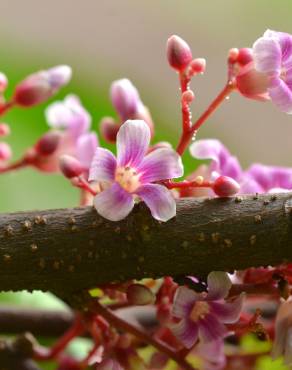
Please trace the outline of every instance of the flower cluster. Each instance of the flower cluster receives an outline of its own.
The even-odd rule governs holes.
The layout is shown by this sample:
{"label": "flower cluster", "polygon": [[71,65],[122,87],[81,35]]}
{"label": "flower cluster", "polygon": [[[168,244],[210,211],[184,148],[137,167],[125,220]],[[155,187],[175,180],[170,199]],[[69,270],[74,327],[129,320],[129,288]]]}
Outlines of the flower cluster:
{"label": "flower cluster", "polygon": [[[119,222],[127,218],[137,203],[145,203],[156,223],[173,219],[174,228],[179,224],[175,220],[177,199],[184,197],[231,197],[236,194],[277,193],[292,190],[292,168],[254,164],[244,171],[237,158],[217,139],[198,139],[199,129],[216,109],[233,92],[239,92],[242,96],[259,101],[271,101],[283,112],[292,113],[292,35],[268,30],[249,48],[230,49],[227,60],[227,82],[220,93],[196,121],[192,122],[191,105],[195,100],[195,93],[190,89],[191,80],[206,70],[206,59],[194,57],[190,46],[178,36],[168,38],[166,53],[168,63],[178,73],[181,93],[180,99],[182,122],[181,135],[175,148],[168,142],[155,142],[155,126],[150,113],[135,86],[127,79],[121,79],[113,82],[110,89],[110,99],[118,117],[103,117],[99,125],[101,142],[106,142],[107,147],[102,147],[91,121],[91,116],[77,96],[70,94],[64,100],[51,103],[44,111],[49,128],[23,155],[18,161],[11,161],[12,151],[7,143],[0,141],[0,174],[30,166],[45,173],[62,173],[81,193],[80,206],[92,205],[100,216],[110,221]],[[45,349],[34,342],[32,345],[33,358],[39,361],[55,360],[61,370],[82,370],[90,366],[96,370],[163,369],[168,367],[170,359],[175,361],[175,369],[194,369],[193,362],[202,370],[239,369],[252,369],[261,353],[246,357],[240,347],[240,340],[250,333],[261,339],[274,338],[273,357],[283,356],[288,365],[292,365],[292,313],[290,297],[292,265],[284,264],[278,266],[255,268],[231,273],[213,271],[206,277],[193,270],[192,276],[163,277],[156,280],[150,278],[139,281],[116,282],[98,287],[97,297],[84,313],[79,313],[73,326],[51,349]],[[30,75],[17,85],[10,100],[4,98],[8,81],[5,75],[0,72],[0,116],[14,107],[28,108],[45,102],[71,79],[71,69],[67,66],[59,66]],[[91,336],[93,347],[83,360],[77,359],[64,351],[71,340],[86,333]],[[266,294],[280,310],[266,314],[266,321],[260,321],[258,306],[262,302],[249,296]],[[205,161],[192,169],[191,175],[184,177],[183,155],[188,148],[193,158]],[[10,134],[9,125],[0,123],[0,137],[4,138]],[[221,247],[217,242],[217,233],[213,233],[211,237],[215,247]],[[230,345],[228,356],[224,355],[226,342]],[[147,344],[149,351],[146,356],[141,354]],[[116,155],[110,148],[116,143]],[[231,240],[225,239],[225,245],[230,246]],[[117,223],[117,235],[122,231]],[[281,299],[289,299],[280,304]]]}

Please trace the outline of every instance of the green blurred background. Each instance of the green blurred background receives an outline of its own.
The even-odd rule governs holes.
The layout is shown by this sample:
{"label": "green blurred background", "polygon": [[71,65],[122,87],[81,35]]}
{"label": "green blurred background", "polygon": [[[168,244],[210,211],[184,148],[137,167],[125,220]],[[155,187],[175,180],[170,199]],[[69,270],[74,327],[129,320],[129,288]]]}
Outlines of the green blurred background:
{"label": "green blurred background", "polygon": [[[1,19],[0,26],[1,58],[0,69],[8,75],[10,84],[7,96],[11,95],[15,83],[31,72],[65,62],[73,67],[73,80],[55,99],[60,99],[68,93],[77,93],[93,118],[93,129],[98,131],[98,122],[102,116],[114,114],[107,95],[111,81],[118,78],[127,77],[136,85],[145,104],[150,108],[157,127],[158,139],[170,140],[175,146],[179,137],[180,127],[179,94],[177,76],[167,65],[165,54],[165,42],[170,35],[177,34],[184,38],[192,48],[194,57],[205,57],[207,61],[207,72],[193,81],[192,86],[197,98],[193,106],[193,116],[196,117],[213,98],[223,85],[226,78],[226,56],[229,48],[250,46],[268,28],[292,33],[292,0],[138,0],[52,0],[48,1],[30,0],[2,0],[0,4]],[[256,161],[271,164],[292,166],[292,124],[290,116],[281,113],[268,103],[264,104],[246,100],[235,94],[218,111],[201,130],[198,137],[215,137],[220,139],[237,155],[244,166]],[[75,206],[78,202],[78,192],[69,185],[68,181],[57,175],[44,175],[30,169],[0,177],[0,212]],[[15,160],[47,130],[43,112],[47,104],[29,110],[15,109],[1,119],[11,125],[12,133],[8,140],[12,144]],[[19,295],[4,294],[0,299],[6,301],[51,307],[60,304],[49,296],[37,294],[32,296],[23,293]],[[196,165],[188,156],[186,172],[190,172]],[[266,362],[265,370],[271,369]]]}

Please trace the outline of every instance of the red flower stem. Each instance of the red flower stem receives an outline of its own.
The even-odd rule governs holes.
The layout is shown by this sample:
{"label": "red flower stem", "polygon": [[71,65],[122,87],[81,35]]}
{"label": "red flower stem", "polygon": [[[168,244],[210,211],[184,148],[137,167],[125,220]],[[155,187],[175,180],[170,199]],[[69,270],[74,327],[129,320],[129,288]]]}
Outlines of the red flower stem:
{"label": "red flower stem", "polygon": [[183,131],[181,138],[176,150],[179,155],[182,155],[186,149],[190,142],[193,136],[207,119],[220,105],[230,93],[234,90],[235,90],[235,86],[233,82],[232,81],[228,81],[227,83],[218,95],[209,106],[206,110],[198,119],[187,131]]}
{"label": "red flower stem", "polygon": [[10,164],[4,167],[0,167],[0,174],[5,173],[12,171],[21,169],[28,166],[29,164],[25,158],[20,159],[20,160]]}
{"label": "red flower stem", "polygon": [[123,331],[131,334],[135,336],[140,339],[140,340],[149,344],[156,348],[159,351],[165,354],[170,358],[177,362],[180,367],[185,370],[195,370],[180,354],[166,344],[151,336],[117,316],[107,308],[96,300],[90,304],[91,305],[90,309],[94,312],[99,314],[105,318],[108,322],[117,328]]}
{"label": "red flower stem", "polygon": [[179,182],[175,182],[169,181],[164,183],[165,186],[169,189],[173,189],[177,188],[181,189],[190,188],[202,188],[200,187],[208,188],[212,188],[213,184],[212,182],[208,181],[203,181],[202,183],[198,183],[195,181],[190,181],[184,180],[186,181]]}
{"label": "red flower stem", "polygon": [[100,346],[100,343],[95,343],[93,347],[88,354],[85,359],[80,362],[79,365],[81,369],[84,369],[88,367],[89,365],[89,363],[92,358],[96,353]]}
{"label": "red flower stem", "polygon": [[80,317],[78,315],[76,319],[76,320],[72,327],[54,344],[52,348],[48,349],[43,347],[35,348],[34,353],[34,358],[39,361],[46,361],[54,358],[64,351],[64,350],[71,341],[78,336],[79,336],[84,333],[85,329],[82,321]]}
{"label": "red flower stem", "polygon": [[15,102],[14,104],[14,101],[9,101],[11,102],[7,102],[0,106],[0,115],[3,115],[14,106]]}
{"label": "red flower stem", "polygon": [[[191,118],[189,104],[181,98],[182,121],[183,132],[187,132],[191,127]],[[180,73],[180,81],[181,97],[189,88],[190,78],[185,75],[184,73]]]}
{"label": "red flower stem", "polygon": [[97,195],[97,192],[93,189],[91,188],[89,184],[84,178],[80,176],[79,178],[78,176],[79,184],[77,186],[93,195],[93,196]]}

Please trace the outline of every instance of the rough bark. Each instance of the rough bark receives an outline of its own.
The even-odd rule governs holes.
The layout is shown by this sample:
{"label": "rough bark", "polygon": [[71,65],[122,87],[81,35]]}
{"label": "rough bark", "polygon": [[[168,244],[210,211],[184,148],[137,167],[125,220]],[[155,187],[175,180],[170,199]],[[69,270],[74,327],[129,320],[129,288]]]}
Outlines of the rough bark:
{"label": "rough bark", "polygon": [[237,198],[197,199],[188,198],[177,201],[177,216],[168,222],[162,223],[155,221],[151,216],[149,211],[143,204],[139,204],[128,218],[120,222],[110,222],[100,217],[92,207],[25,212],[0,215],[0,291],[31,289],[37,289],[55,292],[61,295],[102,284],[144,277],[177,276],[190,274],[204,276],[213,270],[229,271],[256,266],[273,265],[292,260],[292,193],[238,197]]}

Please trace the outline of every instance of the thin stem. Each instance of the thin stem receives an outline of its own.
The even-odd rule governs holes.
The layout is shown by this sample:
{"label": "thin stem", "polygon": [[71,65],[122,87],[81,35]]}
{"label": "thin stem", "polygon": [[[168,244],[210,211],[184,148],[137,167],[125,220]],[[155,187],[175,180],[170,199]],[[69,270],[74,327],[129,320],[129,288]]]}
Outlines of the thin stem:
{"label": "thin stem", "polygon": [[190,142],[193,136],[207,119],[219,106],[231,92],[235,89],[235,85],[232,81],[228,81],[227,83],[218,95],[209,106],[206,110],[198,119],[193,125],[190,129],[182,134],[181,138],[176,150],[178,154],[182,155],[186,149]]}
{"label": "thin stem", "polygon": [[195,181],[188,181],[187,180],[180,182],[176,182],[170,181],[164,182],[164,184],[168,189],[172,189],[179,188],[177,189],[196,188],[208,188],[212,187],[213,183],[209,181],[204,181],[200,183],[199,183]]}
{"label": "thin stem", "polygon": [[43,361],[49,360],[54,358],[62,352],[64,351],[64,350],[71,341],[78,336],[80,336],[85,331],[83,323],[80,317],[78,315],[75,322],[71,328],[56,342],[52,348],[48,349],[41,347],[35,349],[34,357],[36,360]]}
{"label": "thin stem", "polygon": [[[185,132],[189,130],[191,126],[191,116],[190,112],[189,103],[183,100],[185,99],[181,98],[182,121],[183,132]],[[181,97],[183,97],[184,92],[188,91],[189,89],[190,78],[185,75],[184,73],[180,73],[180,81]]]}
{"label": "thin stem", "polygon": [[25,158],[23,158],[19,160],[4,167],[0,167],[0,174],[6,173],[12,171],[21,169],[28,166],[29,164]]}
{"label": "thin stem", "polygon": [[84,190],[88,192],[92,195],[94,196],[98,193],[93,189],[92,189],[88,182],[82,177],[80,177],[82,176],[78,177],[79,183],[78,182],[77,186]]}
{"label": "thin stem", "polygon": [[0,106],[0,116],[3,115],[15,105],[14,101],[9,101],[11,102],[7,102]]}
{"label": "thin stem", "polygon": [[111,324],[117,328],[126,332],[130,333],[138,338],[142,341],[147,343],[151,345],[161,352],[165,354],[176,362],[182,369],[189,370],[195,370],[180,354],[170,347],[164,343],[142,331],[136,327],[125,321],[113,313],[107,308],[96,300],[91,304],[91,310],[96,313],[100,314],[102,316]]}

